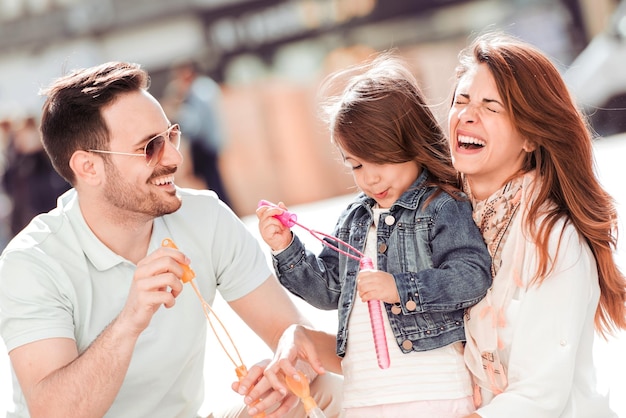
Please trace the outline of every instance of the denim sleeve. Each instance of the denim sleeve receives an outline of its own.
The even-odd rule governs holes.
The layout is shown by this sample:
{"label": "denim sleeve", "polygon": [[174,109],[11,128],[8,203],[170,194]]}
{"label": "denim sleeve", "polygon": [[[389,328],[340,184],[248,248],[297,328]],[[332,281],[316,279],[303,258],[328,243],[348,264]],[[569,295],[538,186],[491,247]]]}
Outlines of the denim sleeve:
{"label": "denim sleeve", "polygon": [[[427,312],[448,312],[466,308],[474,305],[484,297],[492,283],[491,270],[491,258],[481,234],[472,217],[472,210],[470,202],[447,199],[442,202],[441,207],[436,209],[430,234],[431,257],[433,267],[416,272],[409,272],[394,274],[401,301],[401,307],[406,315]],[[408,310],[407,306],[416,307]]]}
{"label": "denim sleeve", "polygon": [[272,257],[273,265],[277,276],[281,284],[289,291],[317,308],[327,310],[337,309],[341,291],[341,284],[339,279],[338,268],[339,258],[336,252],[325,247],[318,257],[306,249],[300,239],[294,233],[294,238],[290,246],[278,254]]}

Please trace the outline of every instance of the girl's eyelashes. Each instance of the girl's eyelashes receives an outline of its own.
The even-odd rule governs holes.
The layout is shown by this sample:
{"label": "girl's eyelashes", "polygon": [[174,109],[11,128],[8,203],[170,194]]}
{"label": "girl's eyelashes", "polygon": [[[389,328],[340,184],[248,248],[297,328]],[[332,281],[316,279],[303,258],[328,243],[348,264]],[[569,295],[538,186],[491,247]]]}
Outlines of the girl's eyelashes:
{"label": "girl's eyelashes", "polygon": [[344,164],[347,168],[354,171],[359,169],[363,166],[361,164],[357,165],[354,165],[347,163],[345,164]]}
{"label": "girl's eyelashes", "polygon": [[345,159],[344,160],[344,165],[348,168],[352,170],[356,170],[362,167],[362,164],[361,164],[357,162],[352,158],[347,158]]}

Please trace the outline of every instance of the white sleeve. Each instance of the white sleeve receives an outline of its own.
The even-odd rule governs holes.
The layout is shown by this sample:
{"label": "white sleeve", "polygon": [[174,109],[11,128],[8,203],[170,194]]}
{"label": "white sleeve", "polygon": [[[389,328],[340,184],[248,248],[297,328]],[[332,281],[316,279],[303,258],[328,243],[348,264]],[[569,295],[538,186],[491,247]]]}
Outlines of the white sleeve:
{"label": "white sleeve", "polygon": [[[504,393],[497,396],[478,412],[483,418],[502,417],[514,418],[519,417],[549,418],[569,416],[563,412],[578,407],[572,397],[580,396],[580,408],[587,409],[592,398],[588,392],[580,395],[579,391],[594,384],[592,356],[594,329],[594,318],[599,296],[599,289],[595,259],[587,245],[581,241],[573,227],[569,225],[565,230],[558,253],[557,264],[554,270],[540,286],[532,286],[512,299],[507,315],[511,326],[511,334],[506,336],[504,358],[508,368],[508,386]],[[558,234],[553,234],[550,254],[556,254]],[[532,247],[525,257],[537,258]],[[530,269],[536,266],[532,260],[523,264]]]}

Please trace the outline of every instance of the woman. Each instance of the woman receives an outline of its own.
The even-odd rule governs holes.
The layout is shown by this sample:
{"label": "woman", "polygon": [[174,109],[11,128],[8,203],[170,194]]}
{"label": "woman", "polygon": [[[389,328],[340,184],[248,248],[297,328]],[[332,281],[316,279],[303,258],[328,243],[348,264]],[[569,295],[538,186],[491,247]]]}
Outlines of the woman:
{"label": "woman", "polygon": [[613,258],[617,234],[617,213],[612,199],[600,185],[594,173],[591,136],[583,119],[577,110],[558,71],[545,55],[530,45],[501,34],[487,34],[479,37],[460,55],[455,92],[449,116],[450,142],[454,166],[462,175],[464,191],[470,196],[474,207],[474,219],[482,232],[493,259],[494,284],[484,300],[468,310],[465,320],[467,341],[464,358],[474,377],[476,412],[470,417],[613,417],[607,401],[596,392],[592,351],[594,330],[604,335],[618,329],[626,329],[626,283]]}

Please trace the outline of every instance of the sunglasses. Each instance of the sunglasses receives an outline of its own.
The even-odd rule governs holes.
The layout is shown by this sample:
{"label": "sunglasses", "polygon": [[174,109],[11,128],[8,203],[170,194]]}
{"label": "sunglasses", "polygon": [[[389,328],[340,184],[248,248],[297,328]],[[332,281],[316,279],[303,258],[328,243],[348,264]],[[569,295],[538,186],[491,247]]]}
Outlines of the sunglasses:
{"label": "sunglasses", "polygon": [[180,127],[177,123],[170,126],[167,130],[153,137],[145,144],[143,153],[130,153],[102,150],[96,150],[92,149],[88,150],[90,152],[121,155],[134,156],[141,156],[145,157],[147,166],[154,167],[162,159],[164,152],[166,143],[168,142],[178,150],[180,145],[181,133]]}

